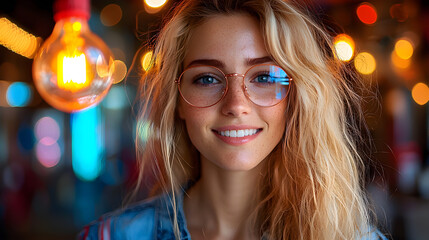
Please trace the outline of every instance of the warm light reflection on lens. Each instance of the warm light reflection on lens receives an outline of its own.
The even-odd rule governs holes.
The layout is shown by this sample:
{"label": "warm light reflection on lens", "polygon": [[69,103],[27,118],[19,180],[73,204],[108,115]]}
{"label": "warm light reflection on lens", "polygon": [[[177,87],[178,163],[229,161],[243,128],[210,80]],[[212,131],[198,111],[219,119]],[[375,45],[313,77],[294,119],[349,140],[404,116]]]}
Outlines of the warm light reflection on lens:
{"label": "warm light reflection on lens", "polygon": [[166,0],[145,0],[145,2],[149,7],[154,8],[159,8],[163,6],[166,2]]}
{"label": "warm light reflection on lens", "polygon": [[127,73],[127,67],[125,63],[123,61],[119,60],[115,60],[114,63],[114,71],[112,76],[113,82],[113,84],[116,84],[122,81],[125,77]]}
{"label": "warm light reflection on lens", "polygon": [[374,57],[370,53],[366,52],[361,52],[363,53],[359,53],[355,58],[354,63],[356,69],[359,73],[367,75],[372,73],[375,71],[376,67],[376,62]]}
{"label": "warm light reflection on lens", "polygon": [[362,3],[357,9],[356,12],[359,19],[361,21],[364,23],[369,25],[375,23],[377,20],[377,13],[373,5],[369,3],[365,2],[366,3]]}
{"label": "warm light reflection on lens", "polygon": [[141,61],[143,69],[146,71],[148,71],[152,66],[152,60],[153,52],[151,51],[147,52],[146,52],[144,56],[143,56]]}
{"label": "warm light reflection on lens", "polygon": [[12,51],[17,53],[25,57],[29,58],[33,58],[35,54],[39,47],[42,40],[29,33],[18,27],[18,26],[11,22],[6,18],[0,18],[0,44]]}
{"label": "warm light reflection on lens", "polygon": [[418,83],[413,87],[412,92],[412,96],[414,100],[417,104],[422,105],[426,104],[429,100],[429,88],[426,84],[422,83]]}
{"label": "warm light reflection on lens", "polygon": [[413,45],[408,40],[404,39],[399,39],[395,44],[395,51],[398,57],[405,60],[411,58],[413,54],[414,50]]}
{"label": "warm light reflection on lens", "polygon": [[109,4],[103,8],[100,14],[100,19],[103,25],[108,26],[113,26],[119,23],[122,18],[122,10],[120,6],[116,4]]}
{"label": "warm light reflection on lens", "polygon": [[350,61],[352,58],[354,54],[355,45],[354,41],[349,35],[345,34],[340,34],[334,38],[334,42],[335,54],[337,58],[343,61]]}
{"label": "warm light reflection on lens", "polygon": [[401,69],[405,69],[409,67],[411,63],[411,60],[409,59],[403,59],[398,56],[394,50],[391,55],[391,61],[393,65],[397,68]]}

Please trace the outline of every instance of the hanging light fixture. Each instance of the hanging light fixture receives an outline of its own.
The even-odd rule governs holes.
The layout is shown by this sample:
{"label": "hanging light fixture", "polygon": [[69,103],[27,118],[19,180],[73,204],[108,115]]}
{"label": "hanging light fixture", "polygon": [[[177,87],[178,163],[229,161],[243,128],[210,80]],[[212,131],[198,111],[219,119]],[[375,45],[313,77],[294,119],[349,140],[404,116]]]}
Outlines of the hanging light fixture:
{"label": "hanging light fixture", "polygon": [[54,17],[56,24],[51,36],[47,39],[39,50],[34,59],[33,66],[33,76],[36,88],[44,100],[52,106],[64,112],[74,112],[82,110],[97,104],[102,100],[107,93],[113,81],[112,76],[114,69],[114,60],[110,50],[100,38],[90,31],[88,24],[88,20],[90,16],[90,7],[89,0],[57,0],[54,4]]}

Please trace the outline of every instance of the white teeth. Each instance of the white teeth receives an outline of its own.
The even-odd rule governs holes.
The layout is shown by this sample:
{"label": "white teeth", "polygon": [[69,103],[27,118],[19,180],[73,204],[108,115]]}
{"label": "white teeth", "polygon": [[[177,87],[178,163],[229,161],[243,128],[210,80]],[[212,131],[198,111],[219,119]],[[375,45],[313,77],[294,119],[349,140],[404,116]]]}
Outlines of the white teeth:
{"label": "white teeth", "polygon": [[223,136],[230,137],[243,137],[256,134],[257,130],[258,129],[246,129],[242,130],[233,130],[219,131],[219,134]]}

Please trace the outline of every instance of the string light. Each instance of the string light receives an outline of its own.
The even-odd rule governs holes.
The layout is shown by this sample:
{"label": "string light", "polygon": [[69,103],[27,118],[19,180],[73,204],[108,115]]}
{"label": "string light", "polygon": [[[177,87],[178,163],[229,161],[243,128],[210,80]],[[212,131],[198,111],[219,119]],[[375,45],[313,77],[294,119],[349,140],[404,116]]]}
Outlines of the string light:
{"label": "string light", "polygon": [[10,21],[6,18],[2,17],[4,18],[0,18],[0,44],[12,51],[23,56],[27,58],[33,58],[41,43],[41,38],[36,37],[20,28],[15,24]]}

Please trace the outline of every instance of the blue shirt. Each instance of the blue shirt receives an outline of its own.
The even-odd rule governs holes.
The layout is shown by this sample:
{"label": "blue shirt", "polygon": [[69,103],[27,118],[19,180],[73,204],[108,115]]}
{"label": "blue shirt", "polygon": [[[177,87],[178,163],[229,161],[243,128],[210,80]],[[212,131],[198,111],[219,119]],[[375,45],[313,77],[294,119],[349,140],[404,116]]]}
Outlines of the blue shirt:
{"label": "blue shirt", "polygon": [[[85,240],[143,240],[166,239],[171,240],[175,239],[172,221],[170,216],[173,216],[173,206],[168,195],[165,194],[149,199],[124,209],[103,215],[101,218],[87,226],[78,234],[78,239]],[[182,240],[191,239],[187,226],[183,208],[183,191],[176,198],[177,204],[176,204],[178,219],[178,224],[180,231]],[[387,240],[379,231],[373,231],[371,235],[363,238],[360,240],[374,240],[378,239]]]}

